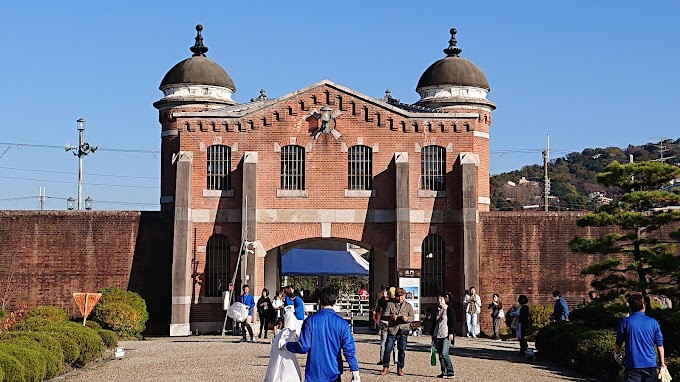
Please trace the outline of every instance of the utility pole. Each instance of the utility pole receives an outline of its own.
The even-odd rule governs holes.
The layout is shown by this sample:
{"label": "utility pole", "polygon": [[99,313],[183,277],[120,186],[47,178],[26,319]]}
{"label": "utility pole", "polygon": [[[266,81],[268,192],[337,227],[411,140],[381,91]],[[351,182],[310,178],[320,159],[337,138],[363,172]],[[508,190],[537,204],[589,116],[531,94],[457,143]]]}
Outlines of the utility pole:
{"label": "utility pole", "polygon": [[90,146],[89,142],[84,142],[83,136],[85,121],[82,117],[77,120],[77,124],[79,133],[79,143],[77,147],[72,146],[67,144],[65,147],[66,152],[71,151],[74,155],[78,157],[79,162],[78,177],[78,187],[77,210],[82,210],[82,187],[83,169],[83,165],[82,161],[83,157],[91,153],[95,153],[97,146]]}
{"label": "utility pole", "polygon": [[659,151],[660,156],[661,157],[652,161],[657,161],[663,163],[664,163],[668,160],[675,158],[675,156],[664,157],[664,152],[669,151],[668,147],[663,143],[667,140],[666,139],[662,139],[657,146]]}
{"label": "utility pole", "polygon": [[549,134],[547,134],[547,141],[546,148],[542,151],[544,168],[544,209],[547,213],[549,210],[549,204],[550,184],[550,180],[548,174],[549,147]]}

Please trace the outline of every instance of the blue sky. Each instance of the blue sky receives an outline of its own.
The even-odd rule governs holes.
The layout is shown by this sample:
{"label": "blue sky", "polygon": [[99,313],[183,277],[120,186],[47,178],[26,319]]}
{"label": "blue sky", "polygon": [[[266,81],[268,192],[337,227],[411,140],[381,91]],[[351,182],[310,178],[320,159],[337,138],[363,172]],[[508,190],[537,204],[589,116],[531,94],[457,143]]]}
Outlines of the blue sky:
{"label": "blue sky", "polygon": [[[497,104],[491,131],[491,173],[513,170],[541,160],[540,151],[549,132],[555,156],[589,147],[623,146],[679,136],[680,84],[678,2],[588,1],[558,2],[454,1],[326,2],[179,2],[6,2],[0,5],[1,66],[4,76],[0,93],[0,142],[59,146],[77,143],[76,118],[86,118],[85,139],[103,149],[84,160],[85,176],[84,196],[92,196],[96,209],[158,209],[158,203],[160,128],[153,102],[161,98],[158,86],[164,74],[178,61],[189,57],[197,23],[203,24],[208,57],[222,65],[237,85],[236,100],[241,103],[257,96],[262,87],[274,98],[326,78],[379,99],[387,88],[403,102],[416,102],[415,86],[422,72],[433,62],[443,57],[451,26],[457,27],[462,56],[473,61],[486,73],[491,87],[489,98]],[[48,209],[65,209],[67,196],[76,196],[77,159],[60,148],[1,145],[0,150],[0,209],[36,209],[39,186],[46,186]],[[102,150],[106,148],[143,150],[139,153]]]}

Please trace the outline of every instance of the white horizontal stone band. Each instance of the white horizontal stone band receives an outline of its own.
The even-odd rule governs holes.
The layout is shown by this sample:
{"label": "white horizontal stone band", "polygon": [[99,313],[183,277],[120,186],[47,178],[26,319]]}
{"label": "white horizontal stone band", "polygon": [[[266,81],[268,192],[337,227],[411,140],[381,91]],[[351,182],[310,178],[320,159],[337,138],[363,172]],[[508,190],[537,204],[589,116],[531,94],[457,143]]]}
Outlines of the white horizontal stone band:
{"label": "white horizontal stone band", "polygon": [[475,137],[486,138],[484,139],[489,139],[490,137],[489,133],[484,132],[475,130],[473,134],[474,134]]}

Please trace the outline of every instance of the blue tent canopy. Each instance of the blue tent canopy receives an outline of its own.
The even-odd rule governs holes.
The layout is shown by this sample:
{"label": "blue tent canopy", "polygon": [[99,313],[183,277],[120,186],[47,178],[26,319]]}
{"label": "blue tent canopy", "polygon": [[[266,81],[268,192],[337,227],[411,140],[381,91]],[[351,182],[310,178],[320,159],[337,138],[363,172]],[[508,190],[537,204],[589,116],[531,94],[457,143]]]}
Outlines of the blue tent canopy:
{"label": "blue tent canopy", "polygon": [[318,250],[314,249],[302,249],[294,248],[282,255],[281,262],[281,275],[286,276],[332,276],[330,275],[343,276],[368,277],[369,273],[368,268],[368,262],[360,256],[347,251]]}

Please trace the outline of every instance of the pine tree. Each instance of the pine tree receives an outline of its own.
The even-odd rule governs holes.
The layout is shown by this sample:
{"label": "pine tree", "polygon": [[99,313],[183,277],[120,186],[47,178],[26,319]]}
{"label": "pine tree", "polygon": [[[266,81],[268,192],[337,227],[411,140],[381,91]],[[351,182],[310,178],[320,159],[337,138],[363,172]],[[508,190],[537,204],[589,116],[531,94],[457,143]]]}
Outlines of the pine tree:
{"label": "pine tree", "polygon": [[680,167],[658,162],[646,162],[623,164],[612,162],[598,176],[598,182],[606,186],[619,187],[623,192],[622,196],[610,204],[599,207],[596,211],[579,218],[578,225],[584,227],[608,227],[608,234],[596,238],[577,237],[570,242],[571,249],[577,253],[606,255],[604,259],[589,266],[582,271],[582,275],[594,275],[595,279],[591,285],[597,290],[606,295],[618,295],[629,292],[639,292],[646,296],[650,294],[658,294],[677,298],[680,294],[680,260],[675,245],[680,242],[680,229],[678,225],[680,218],[680,187],[670,188],[671,182],[680,178]]}

